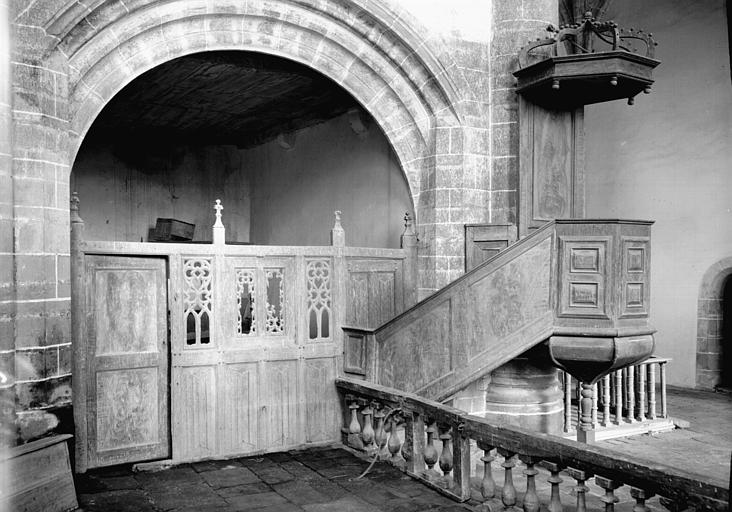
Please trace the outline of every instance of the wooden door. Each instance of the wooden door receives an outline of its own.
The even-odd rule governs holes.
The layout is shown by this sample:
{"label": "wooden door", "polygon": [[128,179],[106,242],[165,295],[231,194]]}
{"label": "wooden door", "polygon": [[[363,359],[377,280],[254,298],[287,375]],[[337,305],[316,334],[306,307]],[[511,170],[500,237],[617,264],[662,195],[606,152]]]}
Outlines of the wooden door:
{"label": "wooden door", "polygon": [[93,467],[170,457],[169,426],[167,296],[166,262],[164,258],[86,255],[85,260],[86,307],[85,314],[87,363],[86,367],[88,467]]}

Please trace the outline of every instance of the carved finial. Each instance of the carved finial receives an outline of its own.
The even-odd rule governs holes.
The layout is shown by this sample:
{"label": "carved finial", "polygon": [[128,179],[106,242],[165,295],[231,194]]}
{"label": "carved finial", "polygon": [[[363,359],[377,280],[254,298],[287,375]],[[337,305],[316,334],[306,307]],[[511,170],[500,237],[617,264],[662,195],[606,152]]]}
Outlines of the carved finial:
{"label": "carved finial", "polygon": [[70,222],[75,223],[82,223],[83,221],[80,216],[79,211],[80,200],[77,192],[72,192],[70,200]]}
{"label": "carved finial", "polygon": [[416,247],[417,241],[417,237],[414,226],[413,220],[409,212],[406,212],[404,218],[405,224],[405,228],[403,233],[401,236],[401,248],[412,247]]}
{"label": "carved finial", "polygon": [[335,218],[333,227],[331,231],[331,245],[334,246],[345,247],[345,233],[343,228],[341,224],[341,211],[337,210],[334,213]]}
{"label": "carved finial", "polygon": [[216,199],[214,208],[216,212],[215,215],[215,223],[213,227],[224,227],[222,221],[222,216],[221,212],[223,209],[220,199]]}

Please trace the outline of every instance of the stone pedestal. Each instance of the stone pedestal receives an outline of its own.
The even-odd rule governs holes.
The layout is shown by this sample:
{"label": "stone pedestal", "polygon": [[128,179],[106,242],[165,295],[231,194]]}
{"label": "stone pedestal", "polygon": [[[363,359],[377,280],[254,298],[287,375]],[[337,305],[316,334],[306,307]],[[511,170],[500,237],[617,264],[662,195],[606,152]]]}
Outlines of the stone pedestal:
{"label": "stone pedestal", "polygon": [[528,356],[521,356],[493,371],[486,393],[486,419],[496,424],[504,423],[544,433],[561,434],[563,425],[563,396],[558,376],[558,370],[540,358]]}

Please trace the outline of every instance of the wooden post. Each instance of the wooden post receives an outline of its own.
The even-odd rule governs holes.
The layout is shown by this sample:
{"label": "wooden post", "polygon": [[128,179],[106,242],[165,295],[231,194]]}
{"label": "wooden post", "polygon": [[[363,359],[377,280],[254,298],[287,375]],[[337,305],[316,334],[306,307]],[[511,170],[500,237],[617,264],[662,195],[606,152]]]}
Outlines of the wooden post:
{"label": "wooden post", "polygon": [[648,415],[649,419],[654,420],[656,419],[656,393],[655,389],[656,385],[655,372],[655,367],[656,363],[650,363],[647,365],[648,371]]}
{"label": "wooden post", "polygon": [[640,422],[645,421],[646,405],[646,364],[642,363],[636,367],[638,372],[638,417],[637,417]]}
{"label": "wooden post", "polygon": [[213,245],[218,246],[225,245],[225,228],[222,222],[221,212],[223,209],[220,199],[216,199],[214,208],[215,212],[215,222],[212,229],[213,231]]}
{"label": "wooden post", "polygon": [[412,412],[414,413],[405,415],[405,441],[402,450],[403,455],[407,463],[407,471],[412,474],[420,476],[424,473],[425,469],[424,450],[425,452],[425,424],[423,416],[416,412]]}
{"label": "wooden post", "polygon": [[666,362],[659,363],[660,371],[661,402],[661,418],[668,418],[667,403],[666,380],[666,375],[665,368]]}
{"label": "wooden post", "polygon": [[470,455],[470,439],[462,434],[462,429],[457,425],[453,425],[452,429],[453,459],[453,480],[454,492],[463,499],[467,500],[470,496],[470,474],[471,470]]}
{"label": "wooden post", "polygon": [[610,414],[611,400],[611,375],[606,375],[603,379],[603,417],[602,426],[609,426],[611,422]]}
{"label": "wooden post", "polygon": [[408,212],[404,216],[405,224],[405,229],[401,237],[401,247],[406,253],[406,258],[404,262],[404,306],[406,310],[417,303],[418,259],[418,239],[414,227],[413,222]]}
{"label": "wooden post", "polygon": [[572,421],[571,390],[571,380],[572,378],[568,372],[564,372],[564,432],[569,433],[572,429]]}
{"label": "wooden post", "polygon": [[86,351],[84,327],[85,292],[84,279],[84,254],[83,250],[84,234],[84,223],[79,213],[79,198],[77,193],[73,191],[70,202],[70,267],[71,289],[71,331],[73,360],[72,365],[72,390],[73,412],[75,428],[75,471],[79,473],[85,472],[87,468],[87,432],[86,427],[87,423],[86,398]]}
{"label": "wooden post", "polygon": [[583,382],[582,387],[580,405],[581,416],[580,419],[580,423],[577,430],[577,441],[585,443],[595,443],[595,434],[594,425],[592,420],[593,414],[593,385]]}
{"label": "wooden post", "polygon": [[621,425],[623,422],[623,381],[622,370],[616,370],[615,375],[615,385],[616,389],[615,402],[616,407],[615,422],[617,425]]}

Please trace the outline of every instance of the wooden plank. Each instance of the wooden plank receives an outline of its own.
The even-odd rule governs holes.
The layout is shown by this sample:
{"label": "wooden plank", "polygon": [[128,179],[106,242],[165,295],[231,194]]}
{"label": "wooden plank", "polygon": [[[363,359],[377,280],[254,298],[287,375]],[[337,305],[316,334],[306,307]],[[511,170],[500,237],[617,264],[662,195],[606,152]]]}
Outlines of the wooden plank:
{"label": "wooden plank", "polygon": [[2,455],[6,458],[0,462],[0,472],[6,480],[3,487],[3,494],[0,498],[0,510],[8,510],[28,512],[64,512],[76,509],[78,505],[69,461],[67,442],[71,435],[59,435],[29,443],[20,447],[10,449]]}

